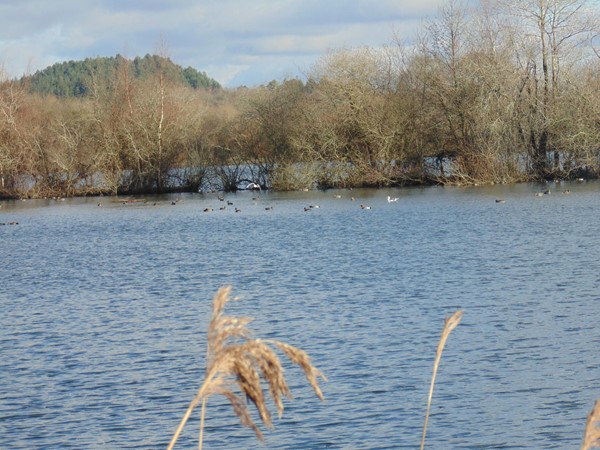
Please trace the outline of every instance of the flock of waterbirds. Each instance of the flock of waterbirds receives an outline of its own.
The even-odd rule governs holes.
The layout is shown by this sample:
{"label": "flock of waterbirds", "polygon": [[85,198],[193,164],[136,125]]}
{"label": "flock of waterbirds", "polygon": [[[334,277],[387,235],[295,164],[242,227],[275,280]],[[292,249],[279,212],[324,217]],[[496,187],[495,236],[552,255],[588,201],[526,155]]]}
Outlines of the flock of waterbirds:
{"label": "flock of waterbirds", "polygon": [[[234,204],[231,200],[225,198],[225,196],[215,191],[211,191],[203,194],[217,194],[215,198],[221,205],[217,207],[213,205],[203,208],[202,211],[206,213],[217,211],[223,211],[232,210],[236,213],[241,213],[242,209]],[[155,206],[164,205],[165,201],[161,202],[157,201],[150,202],[146,199],[130,199],[112,199],[110,203],[119,203],[124,206],[137,205],[148,205]],[[319,204],[310,204],[302,207],[304,212],[312,211],[320,208]],[[180,194],[178,198],[167,201],[174,206],[184,201]],[[258,195],[252,197],[252,201],[257,205],[266,199]],[[399,197],[392,197],[387,195],[387,203],[394,203],[398,201]],[[368,210],[372,209],[371,206],[361,203],[359,209]],[[274,205],[265,204],[264,210],[269,211],[274,210]],[[334,194],[333,199],[342,199],[346,198],[340,194]],[[356,197],[352,196],[348,198],[352,201],[356,201]],[[96,206],[101,207],[105,205],[100,201]]]}
{"label": "flock of waterbirds", "polygon": [[[547,190],[535,192],[534,196],[539,197],[544,197],[544,196],[552,194],[552,191],[549,189],[545,189]],[[499,198],[494,201],[498,203],[502,204],[506,202],[506,200],[502,198]],[[570,195],[571,191],[568,189],[561,191],[563,195]],[[563,183],[563,180],[558,179],[553,181],[556,185]],[[581,183],[585,181],[585,179],[583,178],[578,178],[575,180],[577,183]]]}
{"label": "flock of waterbirds", "polygon": [[[224,211],[228,210],[228,206],[233,206],[234,213],[241,213],[243,209],[234,205],[231,200],[226,200],[223,195],[218,194],[216,198],[221,202],[225,203],[221,206],[217,207],[211,206],[203,208],[203,212]],[[127,200],[117,200],[124,205],[129,205],[135,203],[143,203],[147,205],[148,201],[143,199],[129,199]],[[321,207],[318,205],[311,204],[302,207],[304,212],[310,212]],[[540,197],[552,194],[551,189],[546,190],[535,192],[533,196]],[[388,194],[387,199],[387,203],[394,203],[399,201],[399,197],[392,197]],[[373,209],[371,205],[360,203],[359,205],[360,209],[367,210]],[[184,200],[180,197],[170,201],[172,205],[176,205]],[[502,198],[496,198],[494,203],[502,204],[506,203],[506,199]],[[251,198],[256,204],[263,200],[260,195]],[[334,194],[332,198],[341,199],[346,198],[340,194]],[[560,191],[563,195],[567,195],[571,194],[570,189]],[[271,205],[263,207],[267,211],[271,211],[275,208]],[[564,182],[561,179],[552,181],[557,185]],[[577,178],[575,181],[579,183],[584,182],[585,178]],[[357,201],[353,195],[348,198],[352,201]],[[157,206],[160,202],[153,202],[152,205]],[[216,191],[210,191],[206,194],[211,194],[216,193]],[[103,206],[102,203],[98,203],[98,206]]]}
{"label": "flock of waterbirds", "polygon": [[[137,205],[147,205],[156,206],[163,205],[167,202],[174,206],[184,201],[181,194],[175,199],[164,201],[149,201],[143,198],[139,199],[135,198],[120,199],[114,198],[109,201],[112,203],[119,203],[124,206]],[[203,193],[205,195],[216,194],[215,198],[221,204],[219,207],[211,206],[205,207],[202,211],[206,213],[217,211],[223,211],[232,210],[236,213],[241,213],[242,209],[216,190]],[[310,204],[303,206],[303,212],[310,212],[320,208],[319,204]],[[551,196],[552,192],[549,188],[542,191],[538,191],[534,193],[535,197]],[[257,192],[257,195],[252,197],[255,206],[267,199],[259,195],[263,192]],[[353,196],[347,197],[340,194],[334,194],[332,198],[339,199],[348,199],[354,202],[357,199]],[[387,199],[387,203],[395,203],[399,201],[399,197],[392,197],[388,194]],[[8,221],[4,222],[0,222],[0,226],[13,225],[19,225],[18,221]],[[362,203],[358,203],[361,210],[371,210],[373,206]],[[496,198],[494,203],[501,204],[507,203],[505,198]],[[273,205],[265,203],[264,210],[269,211],[274,211]],[[571,191],[568,188],[563,190],[557,190],[563,195],[570,195]],[[59,197],[54,197],[49,200],[61,201],[65,201],[65,198]],[[561,180],[553,180],[554,184],[557,186],[564,182]],[[575,182],[580,183],[584,182],[585,178],[577,178]],[[105,205],[101,202],[97,202],[97,206],[102,207]],[[0,208],[2,208],[2,203],[0,203]],[[23,202],[28,199],[22,199]]]}

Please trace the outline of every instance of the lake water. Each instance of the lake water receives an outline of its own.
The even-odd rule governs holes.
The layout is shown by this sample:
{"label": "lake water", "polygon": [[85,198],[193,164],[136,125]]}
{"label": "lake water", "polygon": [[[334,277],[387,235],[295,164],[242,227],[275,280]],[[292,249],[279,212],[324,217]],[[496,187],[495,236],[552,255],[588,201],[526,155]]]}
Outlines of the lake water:
{"label": "lake water", "polygon": [[[234,204],[224,209],[216,194],[174,195],[125,204],[110,198],[2,202],[0,222],[16,221],[20,224],[0,226],[0,449],[164,449],[201,381],[204,367],[205,340],[213,294],[225,284],[242,300],[229,305],[228,313],[255,317],[251,327],[258,336],[278,339],[305,349],[329,380],[322,384],[325,402],[318,400],[297,368],[286,363],[286,374],[294,395],[262,447],[249,429],[242,428],[224,398],[212,397],[208,403],[205,449],[416,449],[419,445],[435,351],[445,317],[461,308],[464,318],[447,341],[436,383],[426,443],[427,449],[578,449],[588,413],[600,394],[600,234],[598,230],[600,183],[588,182],[545,186],[529,184],[486,187],[319,191],[263,194],[240,192],[224,196]],[[194,414],[176,448],[193,448],[198,432],[198,414]],[[549,188],[553,194],[537,197],[533,193]],[[398,202],[388,203],[387,196],[399,197]]]}

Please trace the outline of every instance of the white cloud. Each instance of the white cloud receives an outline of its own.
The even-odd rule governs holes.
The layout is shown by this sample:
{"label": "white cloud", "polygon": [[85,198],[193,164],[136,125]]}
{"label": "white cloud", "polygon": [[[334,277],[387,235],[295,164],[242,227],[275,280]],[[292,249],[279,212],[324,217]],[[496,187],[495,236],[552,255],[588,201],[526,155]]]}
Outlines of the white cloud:
{"label": "white cloud", "polygon": [[246,84],[251,85],[298,74],[326,52],[335,48],[359,46],[377,46],[390,42],[395,30],[407,36],[414,32],[421,17],[433,15],[445,0],[357,0],[350,2],[343,0],[215,0],[127,0],[80,0],[76,2],[69,0],[22,0],[18,2],[0,0],[0,59],[10,76],[19,76],[28,71],[34,71],[56,62],[87,57],[123,55],[133,57],[155,52],[159,41],[163,39],[170,57],[177,63],[204,71],[224,85]]}

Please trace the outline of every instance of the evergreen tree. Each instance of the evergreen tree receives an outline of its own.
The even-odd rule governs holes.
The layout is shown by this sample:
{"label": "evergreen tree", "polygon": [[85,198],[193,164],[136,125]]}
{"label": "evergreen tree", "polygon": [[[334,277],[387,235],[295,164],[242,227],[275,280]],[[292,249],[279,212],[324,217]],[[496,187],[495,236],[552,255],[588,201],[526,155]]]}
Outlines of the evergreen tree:
{"label": "evergreen tree", "polygon": [[31,93],[49,94],[61,97],[83,97],[89,95],[93,78],[110,81],[118,67],[124,63],[130,65],[134,78],[145,79],[151,77],[162,71],[171,82],[186,84],[194,89],[217,89],[221,87],[217,81],[211,78],[204,72],[200,72],[191,67],[183,68],[169,59],[156,55],[147,54],[143,57],[136,57],[132,60],[127,60],[123,56],[109,57],[87,58],[82,61],[70,61],[55,64],[37,72],[33,76],[25,77],[21,81],[27,82]]}

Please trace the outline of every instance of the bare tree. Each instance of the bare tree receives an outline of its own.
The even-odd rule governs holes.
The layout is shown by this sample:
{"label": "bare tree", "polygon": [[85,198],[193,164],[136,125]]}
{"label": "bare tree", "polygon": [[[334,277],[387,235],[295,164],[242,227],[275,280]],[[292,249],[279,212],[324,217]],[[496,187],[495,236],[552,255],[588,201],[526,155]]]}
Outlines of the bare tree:
{"label": "bare tree", "polygon": [[15,83],[8,80],[2,67],[0,67],[0,196],[10,196],[14,195],[15,185],[18,174],[19,159],[15,150],[15,146],[18,145],[18,139],[19,131],[17,127],[17,117],[18,111],[22,104],[24,92]]}
{"label": "bare tree", "polygon": [[419,48],[421,55],[420,63],[425,66],[419,71],[423,78],[424,94],[433,108],[434,126],[429,129],[437,136],[430,141],[439,148],[431,149],[440,165],[440,175],[446,179],[445,167],[447,161],[452,161],[452,171],[449,175],[456,180],[471,182],[476,181],[477,175],[473,165],[477,148],[474,130],[476,125],[475,109],[480,81],[477,77],[478,69],[471,56],[475,53],[469,46],[469,38],[468,31],[471,27],[469,13],[458,0],[452,0],[439,10],[438,17],[427,23]]}
{"label": "bare tree", "polygon": [[394,180],[394,167],[390,162],[403,159],[402,150],[403,129],[404,121],[398,119],[399,105],[393,95],[398,81],[397,73],[391,69],[393,61],[388,49],[359,48],[350,50],[342,50],[327,55],[314,66],[310,74],[313,85],[306,111],[311,111],[304,123],[309,129],[304,131],[305,139],[298,139],[297,145],[328,163],[335,162],[342,165],[350,183],[375,185],[388,184]]}
{"label": "bare tree", "polygon": [[529,119],[528,130],[523,130],[523,137],[528,140],[532,152],[533,170],[536,175],[544,176],[550,172],[548,152],[554,150],[554,169],[558,168],[560,160],[560,151],[552,140],[552,126],[558,100],[563,89],[565,68],[579,64],[584,47],[590,47],[591,39],[598,31],[598,11],[590,0],[497,0],[505,15],[513,18],[514,41],[517,58],[522,67],[523,92],[527,92],[527,108]]}

